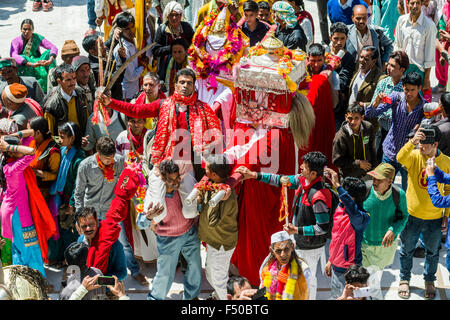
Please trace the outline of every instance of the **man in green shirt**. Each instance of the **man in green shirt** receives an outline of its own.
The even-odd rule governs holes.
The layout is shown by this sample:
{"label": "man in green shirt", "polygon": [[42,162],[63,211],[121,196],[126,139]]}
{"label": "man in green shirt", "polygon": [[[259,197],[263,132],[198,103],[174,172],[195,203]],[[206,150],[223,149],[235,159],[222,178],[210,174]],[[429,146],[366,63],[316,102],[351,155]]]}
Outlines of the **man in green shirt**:
{"label": "man in green shirt", "polygon": [[[383,299],[379,284],[384,268],[393,263],[396,250],[398,246],[397,241],[398,236],[404,228],[408,218],[408,215],[405,192],[399,187],[393,186],[393,182],[395,175],[395,170],[393,166],[387,163],[382,163],[372,171],[368,172],[368,175],[372,176],[372,184],[368,196],[363,205],[365,210],[369,213],[371,218],[369,223],[363,234],[362,253],[363,258],[362,263],[363,267],[367,268],[373,276],[374,282],[371,286],[375,290],[372,297],[376,299]],[[399,212],[396,213],[398,206]]]}

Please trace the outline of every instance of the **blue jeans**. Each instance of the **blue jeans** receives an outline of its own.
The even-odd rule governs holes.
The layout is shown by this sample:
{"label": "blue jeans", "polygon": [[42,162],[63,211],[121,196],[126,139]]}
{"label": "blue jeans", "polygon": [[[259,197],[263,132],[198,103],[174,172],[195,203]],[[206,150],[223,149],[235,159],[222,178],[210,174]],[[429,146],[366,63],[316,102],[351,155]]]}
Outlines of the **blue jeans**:
{"label": "blue jeans", "polygon": [[96,21],[95,23],[97,16],[96,18],[95,7],[95,0],[88,0],[87,4],[87,8],[88,22],[89,27],[95,30],[97,28]]}
{"label": "blue jeans", "polygon": [[400,236],[401,241],[400,258],[400,279],[409,281],[411,277],[411,272],[413,261],[413,255],[420,233],[422,233],[426,250],[424,268],[424,281],[435,281],[436,279],[435,272],[436,274],[439,257],[439,246],[441,239],[441,227],[442,219],[426,220],[420,219],[413,216],[409,216],[405,227]]}
{"label": "blue jeans", "polygon": [[127,268],[130,270],[131,274],[132,278],[133,277],[137,276],[140,272],[140,268],[139,264],[134,255],[133,249],[132,248],[126,235],[125,229],[123,223],[124,222],[120,222],[121,229],[119,237],[119,240],[123,247],[126,259]]}
{"label": "blue jeans", "polygon": [[399,163],[395,160],[393,160],[389,159],[386,155],[383,154],[382,158],[382,162],[391,164],[395,169],[395,174],[396,176],[398,172],[400,172],[402,183],[401,181],[402,187],[402,189],[406,192],[407,187],[407,183],[408,173],[406,169]]}
{"label": "blue jeans", "polygon": [[184,287],[183,300],[191,300],[199,295],[201,287],[202,273],[200,250],[200,242],[197,231],[197,226],[194,225],[191,229],[184,234],[177,237],[157,236],[157,248],[158,252],[157,267],[157,272],[153,281],[151,292],[147,295],[147,300],[164,300],[172,285],[174,278],[180,252],[182,253],[187,262],[187,269],[184,278]]}
{"label": "blue jeans", "polygon": [[331,284],[331,296],[332,300],[335,300],[341,296],[344,290],[345,286],[345,280],[344,273],[342,273],[335,271],[333,267],[332,269]]}

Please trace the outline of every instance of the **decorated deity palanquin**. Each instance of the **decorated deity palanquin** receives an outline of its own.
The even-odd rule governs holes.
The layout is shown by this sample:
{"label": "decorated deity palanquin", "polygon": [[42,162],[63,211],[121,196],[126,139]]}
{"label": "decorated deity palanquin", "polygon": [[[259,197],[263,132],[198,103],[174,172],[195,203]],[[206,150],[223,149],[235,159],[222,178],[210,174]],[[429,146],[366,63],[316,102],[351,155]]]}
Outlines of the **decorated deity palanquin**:
{"label": "decorated deity palanquin", "polygon": [[282,42],[270,34],[265,40],[250,49],[250,53],[241,59],[236,69],[235,80],[235,89],[234,94],[236,105],[236,120],[242,123],[246,123],[254,125],[261,124],[267,128],[288,128],[288,114],[290,111],[293,97],[299,85],[306,77],[305,62],[305,54],[302,50],[294,51],[290,50],[284,47]]}
{"label": "decorated deity palanquin", "polygon": [[233,88],[233,68],[243,55],[245,50],[249,45],[249,40],[239,27],[227,7],[214,10],[207,15],[197,29],[194,35],[192,44],[189,50],[189,59],[190,65],[200,78],[207,80],[211,87],[217,87],[217,81],[230,88]]}

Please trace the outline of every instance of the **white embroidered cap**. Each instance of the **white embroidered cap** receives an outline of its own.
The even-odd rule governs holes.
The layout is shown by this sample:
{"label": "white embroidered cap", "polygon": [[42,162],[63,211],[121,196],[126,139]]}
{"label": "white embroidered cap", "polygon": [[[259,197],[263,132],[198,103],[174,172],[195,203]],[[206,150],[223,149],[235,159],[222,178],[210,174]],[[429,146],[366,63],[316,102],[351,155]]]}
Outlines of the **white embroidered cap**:
{"label": "white embroidered cap", "polygon": [[295,244],[295,240],[293,235],[289,235],[286,231],[281,231],[274,233],[271,237],[271,244],[284,241],[289,240],[293,241]]}

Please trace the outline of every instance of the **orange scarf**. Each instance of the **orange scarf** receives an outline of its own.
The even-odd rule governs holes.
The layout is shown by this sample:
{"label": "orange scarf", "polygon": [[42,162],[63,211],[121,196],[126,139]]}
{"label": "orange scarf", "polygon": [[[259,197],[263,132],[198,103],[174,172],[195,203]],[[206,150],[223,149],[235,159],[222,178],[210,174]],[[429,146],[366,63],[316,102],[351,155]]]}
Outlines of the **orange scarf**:
{"label": "orange scarf", "polygon": [[114,172],[115,174],[114,166],[114,162],[111,164],[107,166],[102,163],[97,152],[96,157],[97,163],[102,172],[105,179],[109,182],[113,181],[114,179]]}
{"label": "orange scarf", "polygon": [[[43,163],[38,160],[39,158],[46,149],[47,148],[49,143],[51,142],[52,138],[50,138],[46,140],[38,147],[35,153],[35,157],[33,161],[30,163],[30,167],[34,168],[35,169],[42,170],[43,168]],[[34,148],[36,149],[36,139],[35,141],[34,139],[30,142],[29,147]]]}

